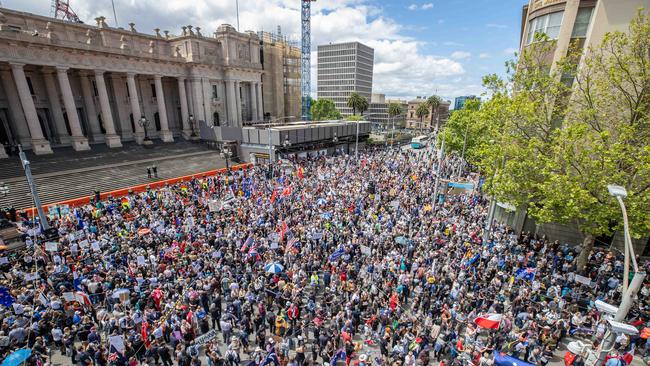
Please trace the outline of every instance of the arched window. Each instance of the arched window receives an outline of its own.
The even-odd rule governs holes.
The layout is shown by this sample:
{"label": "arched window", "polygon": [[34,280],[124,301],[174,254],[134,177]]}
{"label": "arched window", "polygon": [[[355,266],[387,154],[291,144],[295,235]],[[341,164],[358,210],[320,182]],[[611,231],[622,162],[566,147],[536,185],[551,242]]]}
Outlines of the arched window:
{"label": "arched window", "polygon": [[155,126],[157,131],[159,131],[161,130],[160,117],[158,112],[157,111],[154,115]]}
{"label": "arched window", "polygon": [[132,132],[136,133],[136,129],[133,115],[132,113],[129,115],[131,127],[132,128]]}
{"label": "arched window", "polygon": [[213,125],[216,126],[220,126],[220,119],[219,114],[218,112],[214,112],[213,115]]}

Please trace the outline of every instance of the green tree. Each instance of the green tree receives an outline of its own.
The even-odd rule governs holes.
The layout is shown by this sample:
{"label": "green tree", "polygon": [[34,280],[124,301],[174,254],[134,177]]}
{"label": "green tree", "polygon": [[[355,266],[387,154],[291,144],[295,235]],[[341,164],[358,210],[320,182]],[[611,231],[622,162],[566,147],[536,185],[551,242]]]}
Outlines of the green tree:
{"label": "green tree", "polygon": [[402,109],[399,103],[390,103],[388,106],[388,114],[393,124],[392,126],[394,127],[394,118],[402,114]]}
{"label": "green tree", "polygon": [[369,106],[368,101],[366,98],[355,92],[353,92],[348,98],[347,102],[347,106],[353,109],[353,115],[355,115],[358,110],[361,114],[368,109]]}
{"label": "green tree", "polygon": [[363,119],[363,117],[361,116],[351,115],[353,116],[348,116],[347,115],[346,120],[351,121],[362,121]]}
{"label": "green tree", "polygon": [[326,99],[321,99],[314,101],[311,105],[311,110],[312,120],[316,121],[329,120],[336,120],[341,119],[341,113],[337,110],[333,101]]}
{"label": "green tree", "polygon": [[416,110],[416,115],[420,120],[420,129],[422,129],[423,120],[425,116],[429,115],[429,109],[427,103],[420,103]]}
{"label": "green tree", "polygon": [[435,95],[431,95],[427,100],[426,103],[429,108],[431,108],[432,113],[430,115],[430,126],[434,126],[433,121],[434,123],[434,117],[436,118],[435,131],[439,131],[440,126],[439,125],[439,108],[441,104],[442,100],[439,96]]}

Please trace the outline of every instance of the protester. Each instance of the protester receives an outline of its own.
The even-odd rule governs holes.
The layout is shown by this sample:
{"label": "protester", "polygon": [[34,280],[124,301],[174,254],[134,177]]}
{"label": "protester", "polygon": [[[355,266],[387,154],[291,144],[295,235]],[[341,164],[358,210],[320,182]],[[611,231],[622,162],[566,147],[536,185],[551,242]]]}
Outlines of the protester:
{"label": "protester", "polygon": [[[458,174],[457,159],[445,160],[439,168],[435,151],[415,152],[391,149],[362,152],[358,156],[321,157],[240,170],[226,179],[220,176],[192,180],[72,209],[69,214],[52,216],[49,224],[59,230],[59,241],[45,243],[35,237],[24,251],[5,257],[2,268],[0,347],[4,356],[25,346],[33,351],[28,364],[47,363],[54,354],[80,365],[257,365],[280,364],[299,365],[343,362],[356,365],[381,364],[459,364],[492,365],[495,350],[534,364],[546,365],[563,338],[577,335],[602,340],[605,321],[593,304],[597,298],[616,305],[620,301],[621,254],[597,249],[591,256],[587,270],[577,277],[576,249],[527,233],[518,236],[507,226],[492,222],[487,242],[482,240],[488,206],[480,191],[450,192],[440,190],[445,200],[434,202],[436,171],[443,178]],[[643,292],[632,314],[646,322],[647,294]],[[644,339],[616,339],[622,356],[632,344],[645,345]],[[34,235],[33,223],[25,219],[20,226]]]}

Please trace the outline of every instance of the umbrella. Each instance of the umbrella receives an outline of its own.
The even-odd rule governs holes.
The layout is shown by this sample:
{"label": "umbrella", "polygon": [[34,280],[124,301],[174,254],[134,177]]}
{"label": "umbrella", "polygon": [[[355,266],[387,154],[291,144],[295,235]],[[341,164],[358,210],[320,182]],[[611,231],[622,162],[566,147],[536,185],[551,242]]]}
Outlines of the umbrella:
{"label": "umbrella", "polygon": [[396,236],[395,242],[399,243],[397,244],[401,244],[403,245],[407,244],[407,239],[403,236],[398,236],[397,238]]}
{"label": "umbrella", "polygon": [[283,267],[281,264],[277,263],[268,263],[270,264],[265,265],[264,270],[265,268],[265,272],[269,273],[273,273],[275,274],[279,273],[283,271]]}
{"label": "umbrella", "polygon": [[327,201],[323,198],[319,198],[316,203],[319,205],[326,205],[327,203]]}
{"label": "umbrella", "polygon": [[1,366],[18,366],[23,363],[31,356],[32,352],[30,349],[21,349],[14,352],[4,359]]}

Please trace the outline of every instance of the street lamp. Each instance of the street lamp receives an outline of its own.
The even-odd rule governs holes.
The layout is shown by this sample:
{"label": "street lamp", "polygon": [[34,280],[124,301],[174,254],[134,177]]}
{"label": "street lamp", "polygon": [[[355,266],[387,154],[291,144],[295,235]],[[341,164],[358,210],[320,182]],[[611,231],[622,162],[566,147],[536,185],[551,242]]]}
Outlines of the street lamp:
{"label": "street lamp", "polygon": [[[624,224],[625,265],[624,266],[624,281],[621,304],[619,306],[613,319],[614,322],[622,322],[626,317],[633,304],[634,298],[642,285],[647,273],[639,271],[630,237],[628,219],[625,205],[622,199],[627,197],[627,192],[624,187],[616,185],[607,185],[610,195],[616,198],[621,208]],[[601,345],[598,354],[598,360],[595,365],[602,365],[614,342],[616,337],[614,330],[609,332],[604,341]],[[634,275],[628,288],[629,270],[630,257],[634,267]]]}
{"label": "street lamp", "polygon": [[226,162],[226,175],[228,176],[230,173],[229,162],[229,158],[231,158],[233,154],[231,149],[227,148],[224,146],[222,146],[220,154],[221,158],[224,158]]}
{"label": "street lamp", "polygon": [[188,118],[188,121],[190,125],[191,129],[191,139],[195,139],[196,137],[196,135],[194,123],[194,118],[192,114],[190,114]]}
{"label": "street lamp", "polygon": [[149,124],[149,122],[143,114],[140,119],[138,121],[139,125],[143,128],[144,132],[144,141],[150,141],[149,136],[148,138],[147,128]]}

